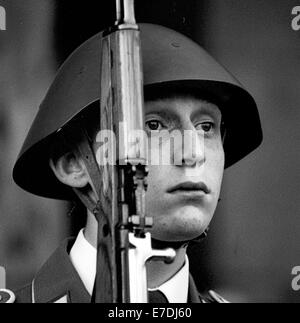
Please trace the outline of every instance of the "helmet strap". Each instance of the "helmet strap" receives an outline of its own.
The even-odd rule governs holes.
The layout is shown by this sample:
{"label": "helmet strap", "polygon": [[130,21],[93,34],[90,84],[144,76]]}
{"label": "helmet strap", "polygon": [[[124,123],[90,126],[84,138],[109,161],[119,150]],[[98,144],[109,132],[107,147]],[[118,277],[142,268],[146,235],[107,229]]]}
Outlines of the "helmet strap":
{"label": "helmet strap", "polygon": [[185,241],[173,241],[167,242],[169,241],[163,241],[155,239],[152,239],[152,247],[156,249],[159,249],[172,248],[176,250],[190,245],[197,244],[201,242],[206,238],[208,234],[209,228],[207,228],[201,235],[191,240]]}
{"label": "helmet strap", "polygon": [[88,210],[94,214],[99,212],[99,195],[101,184],[101,177],[100,172],[93,149],[92,144],[86,131],[78,121],[75,125],[76,131],[69,130],[65,130],[65,135],[66,139],[76,150],[77,154],[81,157],[85,165],[90,181],[93,190],[96,196],[97,202],[91,198],[91,197],[88,193],[86,188],[84,189],[73,188],[75,193]]}

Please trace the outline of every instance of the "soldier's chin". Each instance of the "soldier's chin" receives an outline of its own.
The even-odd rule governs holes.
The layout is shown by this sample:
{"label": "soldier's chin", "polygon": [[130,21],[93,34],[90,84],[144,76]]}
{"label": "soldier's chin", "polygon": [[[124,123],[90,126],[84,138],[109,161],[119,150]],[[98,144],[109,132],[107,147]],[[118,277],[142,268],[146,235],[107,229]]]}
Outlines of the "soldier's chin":
{"label": "soldier's chin", "polygon": [[168,225],[162,225],[160,227],[158,223],[155,229],[152,233],[152,238],[159,241],[170,242],[187,242],[199,238],[204,232],[208,228],[208,223],[198,220],[191,223],[187,223],[183,221],[181,223],[179,222]]}
{"label": "soldier's chin", "polygon": [[184,241],[190,241],[195,239],[202,235],[209,225],[212,218],[213,213],[208,210],[207,208],[197,207],[190,205],[186,205],[181,207],[175,206],[173,209],[171,208],[164,212],[162,212],[160,216],[153,217],[154,219],[154,225],[151,231],[152,235],[152,238],[161,241],[177,242]]}
{"label": "soldier's chin", "polygon": [[179,231],[171,233],[167,232],[161,232],[158,234],[152,234],[152,239],[163,242],[168,242],[172,243],[177,242],[188,242],[194,240],[198,238],[204,233],[205,229],[204,227],[203,229],[202,229],[198,231],[193,230],[193,232],[183,232]]}

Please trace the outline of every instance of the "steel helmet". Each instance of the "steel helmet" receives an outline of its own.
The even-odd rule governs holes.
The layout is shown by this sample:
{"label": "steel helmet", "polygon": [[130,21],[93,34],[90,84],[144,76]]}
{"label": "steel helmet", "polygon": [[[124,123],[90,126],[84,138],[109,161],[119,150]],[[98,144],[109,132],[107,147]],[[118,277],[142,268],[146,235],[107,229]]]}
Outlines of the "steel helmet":
{"label": "steel helmet", "polygon": [[[222,113],[226,121],[226,136],[224,144],[225,156],[225,167],[229,167],[247,155],[259,146],[262,140],[262,131],[257,107],[253,98],[233,76],[196,43],[185,36],[172,30],[161,26],[149,24],[140,24],[145,88],[171,86],[185,88],[192,88],[200,93],[206,93],[218,99]],[[56,137],[58,131],[83,110],[99,100],[100,78],[100,57],[102,33],[99,33],[82,44],[66,61],[59,70],[45,98],[41,104],[39,110],[19,155],[13,170],[13,177],[16,183],[25,190],[37,195],[52,198],[69,200],[73,198],[73,190],[58,181],[49,166],[49,145]]]}

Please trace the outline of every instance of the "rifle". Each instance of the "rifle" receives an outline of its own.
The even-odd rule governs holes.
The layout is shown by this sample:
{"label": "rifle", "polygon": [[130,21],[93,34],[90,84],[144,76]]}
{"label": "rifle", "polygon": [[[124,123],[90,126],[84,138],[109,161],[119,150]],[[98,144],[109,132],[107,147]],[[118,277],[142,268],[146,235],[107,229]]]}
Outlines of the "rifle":
{"label": "rifle", "polygon": [[145,196],[147,188],[147,145],[146,138],[142,135],[138,136],[132,135],[144,129],[144,112],[142,60],[141,53],[140,32],[135,20],[134,5],[134,0],[116,0],[117,21],[113,27],[104,32],[102,40],[101,65],[100,114],[100,129],[111,130],[116,136],[116,145],[110,147],[111,159],[116,161],[116,165],[99,165],[101,182],[98,186],[99,203],[94,213],[98,223],[97,266],[97,272],[93,296],[93,300],[98,303],[143,303],[148,301],[146,262],[151,258],[171,262],[175,257],[174,249],[160,250],[153,250],[151,246],[151,236],[149,232],[153,224],[153,219],[145,215]]}

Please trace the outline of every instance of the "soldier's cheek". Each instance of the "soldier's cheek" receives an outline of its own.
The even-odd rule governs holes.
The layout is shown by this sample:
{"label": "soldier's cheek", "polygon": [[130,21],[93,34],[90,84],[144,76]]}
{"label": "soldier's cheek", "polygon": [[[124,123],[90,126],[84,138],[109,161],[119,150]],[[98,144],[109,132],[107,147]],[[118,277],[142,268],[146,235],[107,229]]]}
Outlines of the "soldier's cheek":
{"label": "soldier's cheek", "polygon": [[205,209],[198,208],[194,206],[188,205],[182,206],[168,210],[170,211],[162,215],[154,217],[154,225],[151,231],[153,237],[160,240],[173,241],[182,241],[194,239],[203,233],[209,225],[213,215],[212,213]]}

